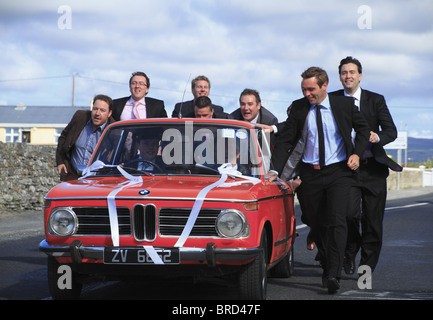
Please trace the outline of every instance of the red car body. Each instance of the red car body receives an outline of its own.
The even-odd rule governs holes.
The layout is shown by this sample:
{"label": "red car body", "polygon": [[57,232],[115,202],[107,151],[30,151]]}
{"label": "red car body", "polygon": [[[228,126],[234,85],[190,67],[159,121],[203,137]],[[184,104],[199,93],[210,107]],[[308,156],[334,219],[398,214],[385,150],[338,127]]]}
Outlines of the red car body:
{"label": "red car body", "polygon": [[[88,277],[122,279],[153,275],[186,275],[199,273],[209,275],[234,274],[239,278],[240,299],[266,299],[266,271],[271,270],[275,276],[286,277],[291,275],[293,266],[293,245],[296,233],[293,199],[293,191],[290,185],[278,178],[274,180],[268,178],[269,170],[260,140],[261,128],[245,122],[231,120],[175,119],[151,119],[114,123],[105,130],[83,179],[60,183],[45,196],[44,221],[47,238],[40,243],[40,250],[48,255],[48,275],[51,294],[55,298],[76,298],[80,295],[82,279]],[[188,144],[192,138],[186,138],[189,126],[208,137],[212,133],[224,138],[220,141],[238,141],[248,139],[248,162],[246,174],[218,171],[221,163],[212,163],[213,168],[203,168],[202,164],[186,163]],[[180,143],[183,147],[182,163],[168,165],[160,172],[140,172],[130,169],[124,155],[120,155],[119,149],[126,150],[126,133],[138,140],[141,132],[149,127],[151,132],[161,132],[158,152],[164,156],[163,147],[172,148],[171,153],[165,153],[165,157],[172,159]],[[64,264],[71,268],[74,288],[59,288],[57,283],[60,276],[58,270]],[[182,141],[164,138],[164,134],[173,133],[177,130],[182,133]],[[202,141],[194,135],[195,143],[190,145],[193,150]],[[89,172],[103,158],[103,167]],[[242,156],[237,148],[238,163]],[[194,151],[194,161],[199,153]],[[106,166],[109,158],[112,166]]]}

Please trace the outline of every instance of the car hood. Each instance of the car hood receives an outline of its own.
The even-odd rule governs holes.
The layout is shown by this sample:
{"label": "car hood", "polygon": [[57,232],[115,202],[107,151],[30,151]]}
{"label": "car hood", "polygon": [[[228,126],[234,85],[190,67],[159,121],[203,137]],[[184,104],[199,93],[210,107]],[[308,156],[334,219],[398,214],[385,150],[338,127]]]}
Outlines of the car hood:
{"label": "car hood", "polygon": [[263,187],[263,183],[246,179],[238,178],[228,178],[217,186],[210,187],[219,181],[220,177],[169,176],[157,176],[147,177],[143,176],[143,180],[135,183],[123,177],[88,178],[60,183],[49,192],[46,198],[86,198],[107,197],[111,194],[117,197],[134,197],[171,198],[196,198],[200,191],[204,191],[210,189],[205,198],[219,199],[254,200],[259,196],[261,187]]}

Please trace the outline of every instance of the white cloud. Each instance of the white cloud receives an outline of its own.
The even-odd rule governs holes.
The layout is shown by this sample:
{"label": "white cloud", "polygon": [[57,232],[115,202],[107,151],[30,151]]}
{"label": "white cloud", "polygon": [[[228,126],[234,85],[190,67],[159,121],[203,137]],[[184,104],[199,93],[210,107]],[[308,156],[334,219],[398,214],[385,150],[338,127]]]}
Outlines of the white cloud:
{"label": "white cloud", "polygon": [[[106,1],[70,0],[65,2],[46,0],[33,1],[15,0],[0,3],[0,99],[14,105],[20,101],[26,104],[69,105],[71,100],[72,72],[78,73],[76,84],[76,104],[86,104],[95,93],[104,93],[117,97],[129,94],[127,82],[132,71],[142,70],[151,77],[150,96],[164,99],[169,113],[175,103],[181,100],[188,76],[207,75],[212,81],[211,99],[230,110],[236,109],[238,96],[244,88],[249,87],[259,90],[263,101],[283,121],[285,117],[285,110],[292,100],[300,97],[300,73],[312,64],[326,68],[330,77],[330,89],[340,89],[337,71],[339,61],[349,54],[360,59],[364,67],[363,87],[385,95],[396,122],[408,122],[409,127],[417,127],[417,134],[421,134],[420,120],[406,115],[404,107],[412,107],[412,115],[433,109],[432,82],[428,80],[433,66],[433,28],[431,22],[433,3],[429,0],[365,2],[302,0],[291,1],[281,0],[222,0]],[[358,8],[365,3],[372,9],[372,30],[358,29]],[[70,6],[72,15],[72,30],[60,30],[57,23],[60,16],[56,9],[63,4]],[[18,78],[48,77],[70,75],[66,78],[19,82],[9,81]],[[184,99],[192,98],[189,85]],[[423,123],[426,131],[431,126]]]}

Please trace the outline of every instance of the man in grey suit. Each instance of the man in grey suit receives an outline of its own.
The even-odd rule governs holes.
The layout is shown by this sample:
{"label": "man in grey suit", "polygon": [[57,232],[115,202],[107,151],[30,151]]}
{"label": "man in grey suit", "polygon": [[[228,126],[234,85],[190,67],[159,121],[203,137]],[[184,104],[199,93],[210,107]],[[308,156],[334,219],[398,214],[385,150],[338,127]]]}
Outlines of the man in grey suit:
{"label": "man in grey suit", "polygon": [[[357,175],[357,184],[351,188],[351,199],[352,205],[348,215],[348,238],[344,263],[344,269],[347,274],[353,274],[355,270],[355,257],[361,247],[361,254],[360,265],[368,265],[373,271],[377,265],[382,244],[383,219],[387,194],[387,184],[386,179],[389,174],[389,169],[396,171],[402,171],[402,167],[387,156],[383,146],[395,140],[397,136],[396,128],[383,96],[367,90],[361,89],[360,84],[362,77],[362,67],[359,61],[351,57],[347,57],[341,60],[339,68],[340,81],[345,89],[330,93],[330,95],[349,96],[353,98],[361,113],[369,124],[370,130],[369,144],[362,156],[360,162],[360,169]],[[362,234],[359,230],[361,221]]]}
{"label": "man in grey suit", "polygon": [[150,85],[150,79],[144,72],[134,72],[129,81],[129,85],[131,96],[113,100],[113,107],[112,116],[116,121],[123,120],[137,119],[154,118],[166,118],[167,114],[164,106],[164,102],[161,100],[146,97],[149,91]]}
{"label": "man in grey suit", "polygon": [[[261,105],[261,99],[258,91],[253,89],[244,89],[241,94],[239,98],[240,107],[234,111],[229,115],[229,119],[240,120],[258,124],[265,128],[268,126],[272,126],[278,124],[278,119],[267,109]],[[275,142],[275,135],[271,132],[269,136],[266,132],[266,136],[269,144],[269,152],[272,152]],[[261,148],[264,148],[263,144]],[[268,149],[264,149],[265,152]]]}
{"label": "man in grey suit", "polygon": [[244,89],[239,98],[240,107],[234,111],[229,115],[229,118],[237,120],[241,120],[265,125],[274,125],[278,124],[278,120],[271,112],[261,105],[261,99],[258,91],[251,89]]}
{"label": "man in grey suit", "polygon": [[[278,124],[277,140],[271,159],[275,169],[281,174],[287,163],[291,164],[293,170],[298,171],[302,181],[303,191],[303,200],[306,210],[303,214],[309,214],[310,228],[316,235],[317,246],[321,255],[323,266],[322,284],[327,287],[329,293],[336,293],[340,286],[339,282],[343,261],[346,242],[346,219],[347,211],[350,205],[349,198],[350,187],[354,182],[353,178],[355,170],[359,169],[359,160],[368,143],[369,131],[367,123],[354,104],[353,99],[345,97],[329,96],[326,91],[329,80],[325,70],[315,67],[311,67],[302,73],[302,89],[304,97],[293,102],[290,114],[286,122]],[[353,128],[356,132],[355,142],[353,145],[351,134]]]}

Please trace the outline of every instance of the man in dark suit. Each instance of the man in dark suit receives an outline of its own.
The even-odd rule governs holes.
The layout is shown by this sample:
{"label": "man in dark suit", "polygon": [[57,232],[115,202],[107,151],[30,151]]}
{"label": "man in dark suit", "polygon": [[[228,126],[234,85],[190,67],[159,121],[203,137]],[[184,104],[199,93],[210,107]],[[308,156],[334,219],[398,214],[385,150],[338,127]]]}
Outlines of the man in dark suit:
{"label": "man in dark suit", "polygon": [[[265,128],[268,126],[274,126],[278,124],[278,119],[267,109],[261,105],[261,99],[258,91],[253,89],[244,89],[241,94],[239,99],[240,107],[231,113],[229,116],[230,119],[246,121],[258,124]],[[269,144],[269,150],[262,144],[262,148],[265,154],[272,151],[275,143],[275,136],[272,132],[268,137],[267,132],[266,133],[267,140]]]}
{"label": "man in dark suit", "polygon": [[[183,102],[183,101],[176,104],[172,113],[172,118],[176,118],[180,117],[185,118],[195,118],[195,101],[198,97],[203,96],[209,96],[211,86],[210,81],[205,75],[200,75],[193,79],[191,83],[191,91],[194,97],[193,100]],[[216,105],[212,104],[214,111],[214,116],[217,118],[227,118],[227,113],[225,113],[223,107]]]}
{"label": "man in dark suit", "polygon": [[209,97],[205,96],[201,96],[194,100],[195,107],[194,105],[194,108],[195,118],[214,118],[228,119],[228,114],[224,113],[215,114],[215,110],[214,110],[212,102]]}
{"label": "man in dark suit", "polygon": [[[340,81],[345,89],[330,93],[330,95],[347,96],[353,97],[362,114],[369,124],[370,132],[369,145],[361,158],[357,184],[351,188],[351,201],[353,205],[348,215],[348,237],[344,265],[345,272],[352,275],[355,270],[355,257],[361,246],[361,254],[360,265],[369,265],[373,272],[377,264],[382,245],[383,219],[387,194],[387,184],[386,179],[389,174],[389,169],[396,171],[402,171],[402,167],[387,156],[383,146],[395,140],[397,136],[396,128],[383,96],[360,88],[360,82],[362,78],[362,67],[359,61],[351,57],[347,57],[340,62],[339,69]],[[362,227],[362,235],[359,230],[360,222]]]}
{"label": "man in dark suit", "polygon": [[137,119],[154,118],[166,118],[167,116],[163,100],[146,97],[149,91],[150,85],[150,79],[144,72],[134,72],[129,81],[131,96],[113,100],[113,109],[112,116],[116,121],[123,120]]}
{"label": "man in dark suit", "polygon": [[[369,130],[366,122],[350,98],[344,97],[329,96],[326,91],[329,80],[326,71],[316,67],[312,67],[303,72],[302,89],[304,98],[293,102],[290,114],[286,122],[278,125],[277,141],[272,156],[272,163],[280,175],[288,161],[299,174],[302,181],[303,191],[303,200],[307,211],[302,214],[308,214],[312,232],[317,233],[317,246],[321,252],[323,268],[322,284],[327,287],[329,293],[336,293],[340,286],[339,280],[343,263],[344,252],[346,243],[346,216],[349,205],[349,195],[350,187],[353,183],[353,172],[359,168],[359,160],[368,142]],[[356,132],[355,144],[353,146],[351,135],[352,127]]]}
{"label": "man in dark suit", "polygon": [[274,125],[278,124],[278,120],[271,112],[261,105],[261,99],[258,91],[251,89],[244,89],[239,98],[240,107],[234,111],[229,115],[229,118],[237,120],[241,120],[250,122],[255,123],[267,125]]}
{"label": "man in dark suit", "polygon": [[59,138],[56,153],[56,158],[57,168],[61,181],[65,181],[78,179],[80,175],[80,171],[87,165],[100,137],[108,124],[113,123],[112,112],[113,101],[110,97],[103,95],[98,95],[94,98],[92,110],[88,111],[80,110],[76,112],[69,123],[62,132]]}

